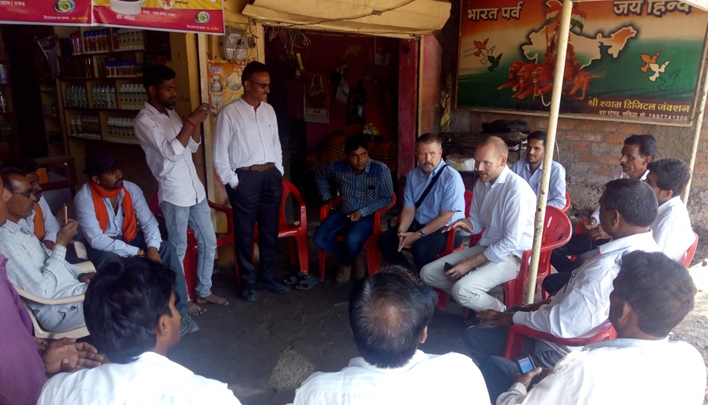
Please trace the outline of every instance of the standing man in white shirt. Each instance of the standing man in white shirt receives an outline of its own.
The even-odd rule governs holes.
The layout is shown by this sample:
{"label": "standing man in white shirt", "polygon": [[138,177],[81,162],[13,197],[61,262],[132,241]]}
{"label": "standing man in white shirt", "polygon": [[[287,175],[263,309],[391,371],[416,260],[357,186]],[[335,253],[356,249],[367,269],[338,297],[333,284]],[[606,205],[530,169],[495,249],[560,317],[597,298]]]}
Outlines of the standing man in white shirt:
{"label": "standing man in white shirt", "polygon": [[[197,303],[212,303],[220,305],[229,305],[227,300],[212,293],[211,289],[216,247],[216,238],[204,187],[199,178],[191,155],[197,152],[201,141],[200,125],[208,116],[210,109],[209,104],[202,104],[183,122],[177,113],[173,110],[176,100],[176,72],[165,65],[155,64],[147,68],[143,75],[144,85],[149,98],[135,120],[135,132],[146,155],[148,165],[153,175],[159,182],[158,196],[168,232],[168,239],[175,247],[180,263],[183,263],[187,246],[187,227],[193,228],[198,245],[196,299]],[[197,315],[203,311],[197,305],[192,315]]]}
{"label": "standing man in white shirt", "polygon": [[553,372],[528,391],[531,379],[543,371],[539,368],[518,377],[515,384],[498,398],[497,405],[512,405],[571,404],[580,405],[603,404],[628,404],[661,405],[668,404],[701,405],[704,401],[706,368],[700,353],[690,344],[679,341],[669,342],[668,335],[694,307],[695,285],[685,268],[661,253],[648,253],[636,251],[623,256],[621,270],[613,283],[614,288],[610,296],[609,320],[617,332],[618,338],[589,345],[581,351],[571,353],[558,363]]}
{"label": "standing man in white shirt", "polygon": [[[511,167],[511,171],[527,181],[537,196],[540,192],[541,177],[543,166],[543,162],[545,155],[545,144],[547,136],[546,131],[535,131],[528,135],[525,157],[515,162]],[[551,173],[549,182],[547,204],[548,205],[562,210],[566,204],[566,172],[563,166],[556,161],[552,161]]]}
{"label": "standing man in white shirt", "polygon": [[[430,263],[421,269],[421,278],[429,285],[447,292],[460,304],[475,311],[490,309],[501,311],[506,309],[503,303],[487,293],[490,289],[517,277],[523,252],[531,248],[532,243],[536,198],[534,192],[526,181],[514,173],[507,167],[508,147],[502,139],[497,137],[489,137],[476,147],[475,157],[479,178],[474,187],[470,217],[457,220],[444,230],[461,229],[472,234],[485,231],[477,246],[455,252]],[[444,270],[446,263],[454,266],[448,270]]]}
{"label": "standing man in white shirt", "polygon": [[45,384],[37,405],[144,404],[180,405],[199,404],[241,405],[239,401],[224,383],[196,375],[189,370],[167,358],[168,351],[180,341],[180,314],[175,306],[176,296],[172,290],[175,283],[175,274],[158,263],[144,258],[131,257],[109,263],[92,281],[86,293],[84,310],[87,327],[98,350],[112,361],[90,370],[84,370],[71,374],[63,373],[55,376]]}
{"label": "standing man in white shirt", "polygon": [[[244,92],[241,98],[223,107],[216,120],[214,148],[214,163],[215,169],[226,189],[233,211],[238,266],[243,282],[242,299],[247,302],[256,301],[256,289],[265,289],[278,294],[288,293],[291,288],[275,278],[275,264],[283,174],[282,153],[275,110],[266,102],[270,88],[270,77],[266,65],[255,61],[249,63],[242,72],[242,81]],[[259,260],[260,274],[256,272],[252,258],[254,228],[257,221],[258,227]]]}
{"label": "standing man in white shirt", "polygon": [[[573,276],[564,288],[549,300],[518,306],[507,312],[489,310],[481,312],[477,315],[481,320],[481,326],[469,327],[464,336],[464,342],[479,365],[493,401],[511,385],[516,366],[510,361],[503,358],[506,346],[508,327],[517,324],[562,338],[592,337],[607,319],[609,312],[609,296],[612,290],[612,282],[619,270],[622,256],[628,252],[638,250],[653,252],[658,250],[649,227],[656,217],[657,205],[655,194],[647,184],[633,179],[619,179],[608,183],[600,199],[600,219],[604,230],[612,237],[611,241],[599,247],[599,253],[573,272]],[[542,367],[551,368],[572,348],[544,342],[537,339],[527,338],[524,343],[524,353],[531,355],[535,364]]]}
{"label": "standing man in white shirt", "polygon": [[[577,268],[594,254],[597,247],[608,241],[610,237],[602,228],[599,217],[599,208],[597,208],[584,224],[584,233],[576,233],[567,244],[553,251],[551,255],[551,264],[559,272],[569,272]],[[615,173],[613,179],[631,179],[645,181],[648,173],[648,165],[654,158],[658,144],[652,135],[631,135],[625,139],[621,153],[620,166]],[[544,289],[551,294],[564,286],[556,284],[553,277],[547,278],[543,282]],[[567,256],[582,255],[572,261]]]}
{"label": "standing man in white shirt", "polygon": [[464,355],[453,352],[441,355],[431,355],[418,350],[418,346],[424,343],[428,336],[427,326],[434,313],[437,299],[435,291],[423,283],[415,274],[400,266],[390,266],[379,271],[372,277],[361,281],[354,286],[349,303],[349,321],[354,341],[361,356],[350,360],[349,365],[338,372],[315,372],[295,392],[294,405],[382,405],[399,404],[414,405],[447,404],[486,405],[490,403],[481,373],[471,359]]}

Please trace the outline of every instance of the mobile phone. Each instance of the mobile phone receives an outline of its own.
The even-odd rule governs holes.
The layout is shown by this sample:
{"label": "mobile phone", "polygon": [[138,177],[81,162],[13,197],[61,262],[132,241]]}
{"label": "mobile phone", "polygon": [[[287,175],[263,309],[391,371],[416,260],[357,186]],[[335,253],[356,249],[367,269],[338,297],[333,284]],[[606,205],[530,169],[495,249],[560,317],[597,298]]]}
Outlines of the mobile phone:
{"label": "mobile phone", "polygon": [[530,355],[522,355],[516,359],[516,363],[518,367],[521,374],[522,374],[526,373],[535,369],[536,367]]}
{"label": "mobile phone", "polygon": [[454,267],[454,266],[449,263],[446,262],[444,265],[444,272],[446,273],[451,269]]}

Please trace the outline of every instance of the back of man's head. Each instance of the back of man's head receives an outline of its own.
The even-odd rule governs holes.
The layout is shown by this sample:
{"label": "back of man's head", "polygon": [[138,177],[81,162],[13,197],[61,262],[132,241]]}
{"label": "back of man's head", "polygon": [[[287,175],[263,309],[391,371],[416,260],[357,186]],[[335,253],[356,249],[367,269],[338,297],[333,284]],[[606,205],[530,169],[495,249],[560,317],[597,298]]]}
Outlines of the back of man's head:
{"label": "back of man's head", "polygon": [[639,227],[649,227],[657,216],[658,204],[655,193],[650,186],[643,182],[631,179],[617,179],[607,183],[604,195],[604,209],[610,211],[617,210],[627,224]]}
{"label": "back of man's head", "polygon": [[84,305],[84,315],[87,327],[98,350],[113,362],[124,364],[132,362],[141,354],[154,348],[157,342],[156,329],[161,314],[172,316],[170,305],[172,287],[175,282],[175,273],[156,262],[145,258],[131,257],[112,262],[102,267],[98,273],[91,281],[86,291]]}
{"label": "back of man's head", "polygon": [[650,162],[648,166],[649,171],[655,175],[657,180],[656,185],[660,190],[669,190],[673,192],[673,196],[678,196],[682,194],[691,177],[689,169],[680,159],[672,158],[668,158]]}
{"label": "back of man's head", "polygon": [[22,172],[24,176],[30,173],[38,171],[38,165],[36,161],[32,159],[15,158],[4,161],[0,164],[0,170],[3,170],[7,168],[15,168]]}
{"label": "back of man's head", "polygon": [[412,357],[416,351],[422,335],[433,315],[437,299],[435,291],[407,269],[399,266],[392,266],[383,269],[370,278],[364,280],[354,287],[351,294],[349,306],[350,323],[355,343],[361,355],[368,363],[381,368],[394,368],[404,366]]}
{"label": "back of man's head", "polygon": [[624,142],[625,145],[635,145],[639,146],[639,153],[643,156],[648,156],[653,159],[655,155],[657,148],[657,143],[655,139],[652,135],[644,134],[640,134],[638,135],[632,135],[626,138]]}
{"label": "back of man's head", "polygon": [[345,153],[353,152],[361,148],[368,150],[368,142],[363,135],[355,135],[348,138],[345,142],[344,149]]}
{"label": "back of man's head", "polygon": [[615,289],[614,294],[620,300],[625,301],[629,304],[636,315],[638,329],[642,332],[660,338],[667,336],[670,331],[681,322],[688,313],[693,309],[696,290],[695,284],[685,267],[662,253],[658,252],[649,253],[641,251],[634,251],[623,256],[620,271],[614,282]]}

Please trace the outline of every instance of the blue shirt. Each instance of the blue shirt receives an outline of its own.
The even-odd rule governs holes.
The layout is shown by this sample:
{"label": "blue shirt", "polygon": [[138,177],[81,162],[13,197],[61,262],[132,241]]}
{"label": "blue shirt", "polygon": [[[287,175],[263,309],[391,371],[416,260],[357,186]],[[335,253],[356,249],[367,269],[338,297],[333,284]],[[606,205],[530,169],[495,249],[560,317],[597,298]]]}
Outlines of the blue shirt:
{"label": "blue shirt", "polygon": [[360,210],[362,216],[370,215],[391,204],[393,196],[393,186],[389,168],[385,164],[369,158],[366,169],[358,176],[347,161],[338,161],[323,165],[316,170],[315,179],[318,190],[325,202],[332,198],[329,181],[333,180],[338,184],[342,200],[341,205],[341,211],[347,214]]}
{"label": "blue shirt", "polygon": [[[566,204],[566,173],[564,167],[559,163],[553,160],[552,164],[548,190],[547,205],[563,210]],[[530,165],[526,159],[522,158],[514,163],[511,168],[513,172],[528,182],[537,197],[540,192],[540,188],[543,166],[543,162],[536,171],[532,174],[530,170]]]}
{"label": "blue shirt", "polygon": [[455,212],[446,225],[464,217],[465,202],[464,197],[465,188],[461,175],[455,170],[447,166],[443,159],[427,178],[419,165],[408,174],[404,193],[404,207],[415,207],[415,204],[434,177],[441,169],[443,172],[438,180],[415,213],[415,220],[422,225],[426,225],[441,214],[441,211],[451,211]]}

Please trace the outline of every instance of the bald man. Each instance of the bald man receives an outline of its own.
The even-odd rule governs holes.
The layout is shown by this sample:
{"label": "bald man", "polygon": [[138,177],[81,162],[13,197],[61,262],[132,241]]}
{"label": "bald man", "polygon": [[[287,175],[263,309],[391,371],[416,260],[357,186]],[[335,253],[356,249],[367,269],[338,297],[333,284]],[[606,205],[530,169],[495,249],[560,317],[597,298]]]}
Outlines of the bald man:
{"label": "bald man", "polygon": [[[492,288],[517,277],[523,252],[531,248],[533,234],[534,212],[536,205],[536,197],[534,192],[525,180],[511,171],[507,166],[508,148],[505,142],[497,137],[489,137],[477,147],[475,154],[476,168],[479,173],[479,178],[473,190],[474,195],[469,218],[458,219],[444,230],[460,229],[476,235],[484,230],[484,235],[476,246],[453,253],[430,263],[421,269],[421,278],[430,286],[446,291],[460,304],[477,312],[488,309],[503,311],[507,308],[502,302],[486,293]],[[445,271],[445,264],[453,265],[449,270]]]}

